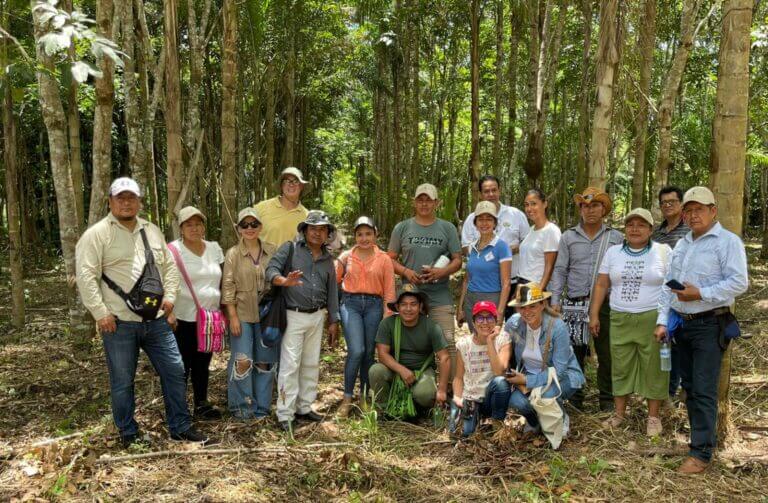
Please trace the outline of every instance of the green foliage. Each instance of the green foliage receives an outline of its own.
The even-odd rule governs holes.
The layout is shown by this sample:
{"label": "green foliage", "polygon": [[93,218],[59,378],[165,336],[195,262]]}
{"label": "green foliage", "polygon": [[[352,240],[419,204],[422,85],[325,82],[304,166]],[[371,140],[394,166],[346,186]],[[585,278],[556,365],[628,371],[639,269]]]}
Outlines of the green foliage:
{"label": "green foliage", "polygon": [[358,196],[356,188],[354,169],[347,167],[338,169],[334,172],[330,182],[323,192],[323,198],[322,209],[328,213],[333,222],[342,223],[347,223],[353,220],[357,211],[357,200]]}

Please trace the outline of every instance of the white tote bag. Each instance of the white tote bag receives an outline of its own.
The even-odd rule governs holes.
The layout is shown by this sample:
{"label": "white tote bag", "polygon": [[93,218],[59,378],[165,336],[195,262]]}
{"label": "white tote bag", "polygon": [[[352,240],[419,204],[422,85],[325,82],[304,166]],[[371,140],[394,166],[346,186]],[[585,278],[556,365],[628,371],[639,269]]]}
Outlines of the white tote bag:
{"label": "white tote bag", "polygon": [[[554,367],[548,367],[547,385],[534,388],[530,393],[529,400],[536,413],[541,426],[542,431],[550,443],[553,449],[558,449],[562,441],[564,430],[564,413],[557,401],[561,394],[561,390],[558,378]],[[552,385],[554,381],[558,388],[557,396],[550,398],[543,398],[542,396]]]}

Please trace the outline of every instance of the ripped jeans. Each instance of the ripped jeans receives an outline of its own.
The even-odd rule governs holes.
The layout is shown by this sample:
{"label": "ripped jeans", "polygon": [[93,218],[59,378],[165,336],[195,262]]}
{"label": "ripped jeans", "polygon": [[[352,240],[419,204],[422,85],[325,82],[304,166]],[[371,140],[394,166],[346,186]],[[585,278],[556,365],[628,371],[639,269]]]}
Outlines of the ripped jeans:
{"label": "ripped jeans", "polygon": [[230,336],[230,345],[231,353],[228,366],[228,407],[234,418],[247,419],[265,417],[270,414],[270,409],[276,365],[279,359],[279,347],[269,348],[262,343],[260,323],[241,322],[241,336]]}

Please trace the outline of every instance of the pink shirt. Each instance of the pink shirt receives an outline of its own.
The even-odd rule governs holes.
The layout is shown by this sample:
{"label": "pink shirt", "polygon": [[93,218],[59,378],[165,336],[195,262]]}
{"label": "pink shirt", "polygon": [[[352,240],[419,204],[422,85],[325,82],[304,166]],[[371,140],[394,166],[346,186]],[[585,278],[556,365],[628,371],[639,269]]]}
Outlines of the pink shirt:
{"label": "pink shirt", "polygon": [[341,254],[336,262],[336,268],[337,280],[340,284],[343,292],[351,294],[365,294],[381,296],[385,303],[392,302],[396,300],[394,269],[391,258],[377,246],[374,249],[374,255],[362,260],[356,253],[357,245],[351,249]]}

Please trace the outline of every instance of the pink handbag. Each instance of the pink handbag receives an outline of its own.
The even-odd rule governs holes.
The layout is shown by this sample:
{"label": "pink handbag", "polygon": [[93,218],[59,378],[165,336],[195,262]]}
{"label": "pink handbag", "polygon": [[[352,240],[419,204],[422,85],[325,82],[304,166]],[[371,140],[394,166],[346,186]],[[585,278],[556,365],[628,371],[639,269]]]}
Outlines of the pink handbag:
{"label": "pink handbag", "polygon": [[223,313],[220,309],[208,309],[201,307],[196,295],[191,281],[185,267],[179,251],[173,243],[169,243],[168,247],[172,254],[182,276],[190,292],[197,309],[196,314],[197,350],[204,353],[221,352],[223,348],[223,338],[227,331],[227,320]]}

